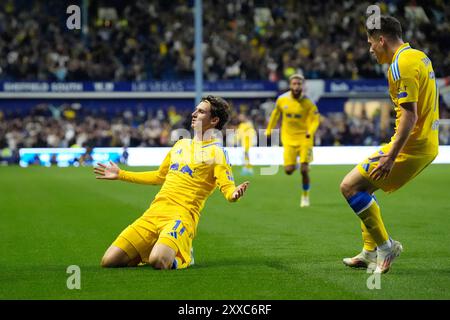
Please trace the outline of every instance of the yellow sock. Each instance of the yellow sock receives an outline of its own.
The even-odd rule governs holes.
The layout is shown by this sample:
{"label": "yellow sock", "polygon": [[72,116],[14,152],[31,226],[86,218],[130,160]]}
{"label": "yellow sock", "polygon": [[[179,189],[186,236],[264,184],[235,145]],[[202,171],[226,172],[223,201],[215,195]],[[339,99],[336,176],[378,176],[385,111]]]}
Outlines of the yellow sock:
{"label": "yellow sock", "polygon": [[304,197],[308,197],[309,195],[310,188],[310,184],[304,184],[303,182],[302,187],[303,191],[302,194]]}
{"label": "yellow sock", "polygon": [[382,221],[380,209],[377,203],[374,200],[373,203],[365,210],[360,213],[359,216],[362,221],[367,229],[372,238],[376,243],[379,246],[386,242],[389,238],[388,234],[385,228],[383,221]]}
{"label": "yellow sock", "polygon": [[362,235],[364,246],[363,248],[367,251],[373,251],[376,249],[377,245],[375,241],[371,235],[370,234],[363,222],[361,220],[361,227]]}
{"label": "yellow sock", "polygon": [[245,167],[249,169],[251,168],[249,156],[249,152],[247,150],[244,154],[244,163]]}
{"label": "yellow sock", "polygon": [[[379,246],[385,243],[389,238],[389,237],[381,217],[380,209],[377,203],[373,197],[369,193],[365,192],[359,192],[347,200],[355,212],[362,221],[366,229],[375,243]],[[364,236],[364,228],[363,230],[363,238]]]}

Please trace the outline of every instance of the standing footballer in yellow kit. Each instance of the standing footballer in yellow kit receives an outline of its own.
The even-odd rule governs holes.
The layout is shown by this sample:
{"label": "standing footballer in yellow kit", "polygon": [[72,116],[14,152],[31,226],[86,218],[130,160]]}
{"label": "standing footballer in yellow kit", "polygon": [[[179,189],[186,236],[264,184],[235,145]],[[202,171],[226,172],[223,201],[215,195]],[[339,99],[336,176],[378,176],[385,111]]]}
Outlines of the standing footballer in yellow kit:
{"label": "standing footballer in yellow kit", "polygon": [[194,131],[194,139],[181,139],[172,148],[157,171],[133,172],[121,170],[112,162],[108,167],[100,163],[94,170],[97,179],[119,180],[142,184],[163,185],[145,213],[122,232],[107,250],[104,255],[101,263],[102,267],[120,267],[135,266],[142,262],[147,263],[156,269],[180,269],[185,268],[192,264],[192,241],[195,236],[200,214],[206,200],[217,186],[228,201],[234,202],[241,198],[248,187],[249,182],[245,182],[236,188],[231,167],[221,141],[217,140],[212,132],[216,130],[221,130],[229,119],[230,107],[228,103],[220,97],[208,96],[201,100],[192,115],[192,127]]}
{"label": "standing footballer in yellow kit", "polygon": [[284,149],[284,166],[286,174],[290,175],[296,170],[298,156],[300,156],[300,170],[302,177],[302,184],[303,190],[300,205],[302,207],[306,207],[310,205],[309,193],[310,189],[309,164],[313,159],[313,155],[314,135],[319,125],[320,116],[316,105],[309,99],[303,95],[303,89],[304,77],[300,74],[295,74],[289,77],[290,90],[277,98],[275,108],[272,113],[266,131],[266,136],[270,136],[272,129],[276,127],[280,114],[282,114],[281,133],[281,139]]}
{"label": "standing footballer in yellow kit", "polygon": [[341,184],[341,191],[351,207],[361,220],[362,235],[364,244],[362,252],[352,258],[343,259],[344,264],[351,267],[361,267],[366,268],[376,263],[375,273],[386,273],[390,268],[392,263],[400,254],[403,250],[401,243],[390,238],[382,220],[379,206],[373,194],[376,190],[380,189],[389,193],[398,189],[416,176],[434,160],[438,153],[439,139],[438,141],[439,113],[437,85],[431,61],[424,52],[412,48],[408,43],[403,43],[401,25],[397,19],[389,16],[380,16],[380,28],[367,29],[367,33],[370,46],[370,52],[376,59],[379,64],[390,64],[388,72],[389,93],[394,105],[396,115],[395,132],[389,144],[385,145],[377,152],[354,168],[343,180]]}
{"label": "standing footballer in yellow kit", "polygon": [[254,145],[254,141],[256,137],[256,131],[251,121],[244,113],[240,113],[238,117],[239,125],[237,129],[237,136],[239,143],[242,147],[244,151],[244,165],[241,172],[242,175],[253,175],[253,169],[251,164],[249,155],[250,153],[250,148]]}

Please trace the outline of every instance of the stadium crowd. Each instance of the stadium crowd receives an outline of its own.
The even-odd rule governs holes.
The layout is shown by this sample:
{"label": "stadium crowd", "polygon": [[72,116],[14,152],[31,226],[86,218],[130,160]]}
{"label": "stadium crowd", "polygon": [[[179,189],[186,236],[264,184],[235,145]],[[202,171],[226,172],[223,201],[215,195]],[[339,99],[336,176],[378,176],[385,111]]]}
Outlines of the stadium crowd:
{"label": "stadium crowd", "polygon": [[[79,30],[68,30],[66,26],[66,9],[69,4],[82,4],[80,0],[50,0],[44,1],[6,0],[0,2],[0,62],[0,81],[103,81],[180,80],[193,78],[194,53],[193,0],[138,0],[134,1],[102,0],[89,0],[89,32],[85,34]],[[247,0],[212,0],[203,2],[203,23],[204,75],[206,80],[262,80],[279,81],[300,70],[307,79],[351,79],[384,78],[385,69],[370,59],[365,31],[366,9],[372,3],[353,0],[337,1]],[[115,112],[85,108],[80,104],[53,105],[43,101],[25,115],[0,110],[0,159],[16,159],[20,147],[124,147],[169,146],[176,138],[176,129],[190,128],[190,111],[174,109],[128,109]],[[390,0],[378,3],[383,13],[395,15],[402,23],[405,39],[431,56],[437,77],[450,76],[450,43],[447,39],[450,32],[450,7],[442,0],[425,1],[417,0],[394,1]],[[317,146],[340,145],[377,145],[386,141],[391,132],[380,135],[380,119],[376,117],[372,119],[351,117],[343,113],[321,115],[321,124],[314,139]],[[256,129],[265,129],[274,101],[255,100],[248,105],[235,106],[235,113],[228,128],[234,128],[238,126],[237,113],[248,112]],[[446,127],[440,133],[441,144],[450,144],[450,129]],[[441,102],[441,118],[450,119],[449,107]]]}
{"label": "stadium crowd", "polygon": [[[8,159],[12,162],[18,162],[18,149],[26,147],[64,147],[154,147],[171,146],[179,138],[177,129],[184,129],[189,130],[191,121],[191,110],[177,110],[174,106],[167,109],[150,109],[138,108],[134,110],[128,109],[109,114],[105,109],[91,110],[78,103],[57,105],[42,103],[37,105],[25,114],[0,111],[0,159]],[[380,117],[375,117],[370,120],[365,116],[354,117],[341,113],[321,114],[321,123],[315,137],[315,146],[364,145],[369,146],[382,144],[391,136],[392,132],[386,132],[383,137],[380,133]],[[239,124],[238,113],[246,113],[254,125],[261,140],[271,111],[274,106],[274,101],[270,100],[265,101],[255,100],[250,104],[235,105],[232,117],[226,129],[236,129]],[[441,144],[450,144],[450,127],[445,127],[440,133]],[[450,118],[450,107],[441,101],[440,111],[443,118]],[[224,134],[228,146],[237,145],[237,141]],[[258,144],[263,145],[259,139]],[[390,129],[394,128],[392,123]]]}
{"label": "stadium crowd", "polygon": [[[101,0],[89,0],[89,31],[86,35],[79,31],[66,29],[66,6],[82,1],[52,0],[42,1],[6,0],[0,2],[0,55],[7,59],[0,59],[0,80],[42,80],[65,81],[98,80],[119,81],[166,80],[193,78],[194,40],[193,1],[183,0],[170,1],[139,0],[135,1]],[[338,1],[248,0],[212,0],[203,2],[203,10],[209,14],[203,14],[204,64],[205,79],[210,80],[225,79],[280,80],[301,68],[306,78],[340,78],[355,79],[384,77],[384,70],[370,60],[365,32],[366,9],[372,3],[354,0]],[[447,39],[450,32],[450,8],[444,0],[424,1],[419,0],[401,1],[389,1],[379,2],[382,13],[392,14],[399,18],[404,28],[405,39],[431,56],[437,77],[450,75],[450,43]]]}

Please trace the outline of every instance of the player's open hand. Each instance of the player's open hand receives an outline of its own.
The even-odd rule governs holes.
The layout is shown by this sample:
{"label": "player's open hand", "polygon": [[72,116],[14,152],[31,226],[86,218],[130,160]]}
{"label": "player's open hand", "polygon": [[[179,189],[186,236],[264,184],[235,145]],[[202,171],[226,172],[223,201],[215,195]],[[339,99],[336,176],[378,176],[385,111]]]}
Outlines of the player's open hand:
{"label": "player's open hand", "polygon": [[97,163],[97,167],[94,167],[94,172],[96,175],[96,179],[101,179],[114,180],[118,179],[120,169],[119,168],[114,162],[110,161],[110,165],[108,166],[105,165],[101,163]]}
{"label": "player's open hand", "polygon": [[378,155],[374,157],[369,158],[369,160],[375,161],[379,162],[376,168],[373,169],[369,176],[376,181],[377,180],[383,179],[389,176],[394,164],[394,160],[390,154],[384,154],[382,155]]}
{"label": "player's open hand", "polygon": [[233,200],[237,200],[242,197],[245,192],[248,188],[250,182],[248,181],[245,182],[236,187],[235,191],[233,192],[232,197]]}

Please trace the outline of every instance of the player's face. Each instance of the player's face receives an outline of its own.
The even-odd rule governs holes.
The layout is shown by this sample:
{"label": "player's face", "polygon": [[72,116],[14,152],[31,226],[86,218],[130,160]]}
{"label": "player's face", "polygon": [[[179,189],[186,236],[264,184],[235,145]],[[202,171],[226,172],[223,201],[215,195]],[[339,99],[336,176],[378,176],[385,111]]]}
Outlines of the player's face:
{"label": "player's face", "polygon": [[194,130],[204,132],[209,129],[213,128],[217,125],[218,121],[218,117],[212,118],[211,113],[211,107],[208,101],[202,101],[197,106],[192,114],[192,119],[191,126]]}
{"label": "player's face", "polygon": [[368,42],[370,46],[369,51],[372,56],[376,59],[379,64],[389,63],[388,58],[387,60],[385,45],[384,47],[385,42],[383,37],[382,36],[378,36],[372,37],[373,36],[368,36]]}
{"label": "player's face", "polygon": [[303,80],[299,79],[292,79],[290,83],[290,89],[293,95],[296,97],[300,96],[301,93],[303,88]]}

